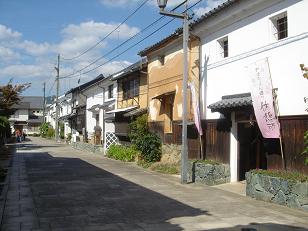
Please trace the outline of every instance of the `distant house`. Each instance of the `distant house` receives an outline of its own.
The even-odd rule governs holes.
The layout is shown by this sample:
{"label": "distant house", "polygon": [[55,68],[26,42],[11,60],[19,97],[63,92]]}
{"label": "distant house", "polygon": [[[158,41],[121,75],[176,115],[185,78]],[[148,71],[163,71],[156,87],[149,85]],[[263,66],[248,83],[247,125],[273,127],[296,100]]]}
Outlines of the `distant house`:
{"label": "distant house", "polygon": [[62,128],[64,137],[67,137],[68,134],[72,132],[71,129],[71,125],[69,121],[70,116],[71,118],[72,111],[72,107],[71,103],[72,99],[72,95],[70,94],[66,94],[59,97],[59,114],[60,132]]}
{"label": "distant house", "polygon": [[10,116],[9,120],[11,125],[12,131],[19,130],[25,132],[26,134],[30,134],[39,133],[39,128],[41,124],[43,121],[43,107],[44,101],[43,97],[35,96],[24,96],[19,103],[14,105],[13,108],[16,112],[14,114]]}
{"label": "distant house", "polygon": [[86,95],[82,94],[82,90],[96,81],[95,79],[93,80],[85,83],[79,86],[72,89],[65,93],[66,96],[69,96],[70,100],[71,114],[68,115],[66,119],[70,125],[72,136],[74,142],[78,141],[82,141],[86,142],[87,140],[86,123],[86,104],[87,100]]}
{"label": "distant house", "polygon": [[50,123],[48,124],[54,128],[55,128],[55,121],[56,107],[54,101],[52,104],[52,102],[46,105],[45,118],[45,122]]}
{"label": "distant house", "polygon": [[107,111],[115,110],[117,86],[116,82],[112,82],[110,76],[108,77],[100,76],[102,77],[97,78],[89,85],[82,90],[82,94],[86,95],[86,129],[88,136],[88,141],[93,144],[100,145],[106,145],[106,134],[114,133],[114,125],[111,120],[114,119],[114,114],[106,114]]}

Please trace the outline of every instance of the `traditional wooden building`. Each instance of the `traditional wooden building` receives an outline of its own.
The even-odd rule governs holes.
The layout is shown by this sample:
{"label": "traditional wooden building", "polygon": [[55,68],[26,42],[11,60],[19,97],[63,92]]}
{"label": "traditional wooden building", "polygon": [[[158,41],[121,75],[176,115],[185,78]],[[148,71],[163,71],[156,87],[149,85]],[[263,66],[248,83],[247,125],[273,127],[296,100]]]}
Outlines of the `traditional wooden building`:
{"label": "traditional wooden building", "polygon": [[[229,164],[231,171],[231,181],[243,180],[246,171],[256,168],[281,168],[285,165],[287,169],[295,169],[307,173],[308,169],[301,154],[304,147],[303,139],[304,131],[308,130],[308,116],[304,99],[307,95],[308,81],[302,77],[301,64],[307,62],[308,33],[307,16],[308,1],[268,0],[251,1],[247,0],[229,0],[192,23],[192,33],[200,37],[201,47],[200,63],[201,75],[200,83],[201,101],[201,110],[205,134],[204,139],[205,157],[213,159]],[[264,138],[260,132],[260,127],[255,118],[255,110],[260,108],[253,107],[251,80],[250,69],[253,64],[259,69],[261,60],[266,60],[265,69],[269,68],[271,80],[267,85],[272,85],[274,100],[277,109],[276,113],[279,119],[283,153],[281,151],[278,138],[274,139]]]}
{"label": "traditional wooden building", "polygon": [[[182,37],[182,32],[180,28],[179,30],[157,43],[145,49],[138,54],[147,57],[148,61],[148,97],[149,107],[148,120],[151,130],[159,134],[162,139],[163,143],[181,145],[181,139],[183,94],[183,60]],[[195,87],[197,100],[199,96],[199,59],[200,41],[198,37],[191,35],[189,41],[188,64],[188,71],[189,73],[188,80],[191,86]],[[192,101],[191,90],[187,89],[188,112],[187,117],[189,122],[188,131],[188,146],[190,158],[200,158],[200,147],[199,136],[194,124],[193,119]]]}
{"label": "traditional wooden building", "polygon": [[115,114],[114,121],[115,130],[114,134],[117,139],[119,143],[125,143],[129,142],[128,133],[128,125],[132,118],[138,116],[147,112],[148,102],[148,90],[147,67],[147,59],[143,59],[137,62],[122,70],[116,73],[111,76],[111,80],[115,82],[118,87],[116,95],[116,106],[115,110],[108,111],[106,114]]}

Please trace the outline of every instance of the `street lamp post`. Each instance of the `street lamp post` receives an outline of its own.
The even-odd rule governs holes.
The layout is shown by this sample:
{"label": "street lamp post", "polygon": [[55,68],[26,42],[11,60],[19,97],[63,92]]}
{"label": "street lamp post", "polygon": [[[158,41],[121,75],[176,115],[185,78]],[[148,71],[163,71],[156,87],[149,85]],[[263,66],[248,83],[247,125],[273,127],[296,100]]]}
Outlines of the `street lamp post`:
{"label": "street lamp post", "polygon": [[188,46],[189,32],[188,23],[187,2],[187,0],[185,4],[186,6],[186,11],[182,14],[175,13],[171,12],[168,12],[164,10],[167,4],[167,0],[157,0],[158,5],[160,9],[160,14],[172,17],[183,19],[183,101],[182,124],[182,140],[181,163],[181,183],[186,185],[187,181],[187,168],[188,158],[187,137],[187,98],[188,76]]}

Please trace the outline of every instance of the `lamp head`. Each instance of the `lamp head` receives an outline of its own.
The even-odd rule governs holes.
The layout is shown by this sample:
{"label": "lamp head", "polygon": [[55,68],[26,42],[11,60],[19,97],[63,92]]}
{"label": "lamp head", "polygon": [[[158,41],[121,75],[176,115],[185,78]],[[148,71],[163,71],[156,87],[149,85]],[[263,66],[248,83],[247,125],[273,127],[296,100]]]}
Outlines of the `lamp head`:
{"label": "lamp head", "polygon": [[164,10],[165,6],[166,8],[167,2],[169,0],[157,0],[157,3],[160,9],[160,10]]}

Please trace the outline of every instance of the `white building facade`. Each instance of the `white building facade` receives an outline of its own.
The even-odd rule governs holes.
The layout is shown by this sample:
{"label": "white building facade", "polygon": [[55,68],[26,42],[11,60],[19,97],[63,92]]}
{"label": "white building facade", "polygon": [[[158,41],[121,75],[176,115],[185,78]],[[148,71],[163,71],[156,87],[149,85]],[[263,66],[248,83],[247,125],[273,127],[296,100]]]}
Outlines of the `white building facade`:
{"label": "white building facade", "polygon": [[105,146],[106,136],[107,133],[114,133],[114,123],[111,121],[107,121],[110,116],[105,114],[106,111],[114,109],[116,104],[116,99],[117,87],[116,82],[111,81],[109,77],[103,78],[99,79],[92,84],[85,88],[82,92],[86,97],[86,127],[88,138],[92,144],[96,142],[94,142],[95,132],[95,127],[99,126],[101,130],[100,140],[100,144]]}
{"label": "white building facade", "polygon": [[[290,0],[264,0],[254,1],[242,0],[238,1],[228,1],[223,5],[203,17],[193,25],[193,33],[201,39],[201,50],[200,65],[201,75],[200,79],[201,89],[200,103],[202,119],[207,121],[225,119],[231,122],[229,142],[224,143],[229,146],[229,160],[231,171],[231,181],[242,180],[241,171],[250,169],[241,169],[242,160],[246,158],[241,151],[246,144],[243,140],[247,134],[252,134],[247,129],[256,125],[252,111],[250,116],[241,115],[241,109],[238,105],[230,108],[222,107],[213,111],[213,105],[218,102],[222,103],[222,97],[229,98],[234,102],[238,99],[244,101],[250,97],[250,80],[247,70],[248,65],[264,59],[268,61],[273,87],[276,91],[279,118],[284,119],[297,116],[299,122],[307,119],[306,105],[303,99],[307,97],[308,81],[302,77],[300,64],[308,64],[308,16],[307,12],[308,6],[308,1]],[[251,143],[255,140],[260,140],[257,127],[251,140],[245,140]],[[264,150],[261,159],[253,161],[258,162],[267,159],[267,168],[270,164],[268,157]],[[244,106],[249,107],[249,99]],[[252,168],[257,166],[249,166]]]}

